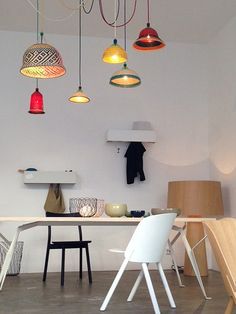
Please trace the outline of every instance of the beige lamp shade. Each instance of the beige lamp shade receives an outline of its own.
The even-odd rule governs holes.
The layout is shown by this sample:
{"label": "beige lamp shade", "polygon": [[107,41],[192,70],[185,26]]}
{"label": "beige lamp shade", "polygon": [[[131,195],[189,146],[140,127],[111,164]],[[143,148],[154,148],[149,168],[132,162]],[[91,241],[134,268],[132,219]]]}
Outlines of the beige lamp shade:
{"label": "beige lamp shade", "polygon": [[78,89],[69,99],[69,101],[76,103],[87,103],[91,100],[90,99],[83,91],[81,86],[80,85]]}
{"label": "beige lamp shade", "polygon": [[173,181],[168,183],[168,199],[167,206],[173,208],[180,208],[183,216],[198,215],[203,216],[212,216],[223,215],[224,211],[222,198],[221,187],[221,183],[217,181]]}
{"label": "beige lamp shade", "polygon": [[118,71],[115,72],[112,76],[110,80],[110,84],[114,86],[119,87],[127,88],[139,86],[141,83],[141,81],[137,73],[134,71],[128,68],[126,63],[125,63],[122,69]]}

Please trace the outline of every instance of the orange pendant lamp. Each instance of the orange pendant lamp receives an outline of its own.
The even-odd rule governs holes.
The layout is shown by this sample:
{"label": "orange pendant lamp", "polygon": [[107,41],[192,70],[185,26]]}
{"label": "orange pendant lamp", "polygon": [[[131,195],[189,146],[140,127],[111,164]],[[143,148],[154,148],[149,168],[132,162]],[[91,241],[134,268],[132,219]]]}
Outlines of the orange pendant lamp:
{"label": "orange pendant lamp", "polygon": [[149,5],[149,0],[147,0],[147,6],[148,18],[147,27],[141,30],[139,35],[138,39],[134,42],[133,47],[138,50],[145,51],[158,50],[166,46],[165,45],[165,44],[159,36],[156,30],[150,27]]}

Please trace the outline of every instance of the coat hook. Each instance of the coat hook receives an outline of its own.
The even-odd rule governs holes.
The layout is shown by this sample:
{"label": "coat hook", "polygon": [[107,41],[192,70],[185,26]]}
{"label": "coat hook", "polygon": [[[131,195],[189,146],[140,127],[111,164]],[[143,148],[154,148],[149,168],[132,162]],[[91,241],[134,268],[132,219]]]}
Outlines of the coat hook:
{"label": "coat hook", "polygon": [[118,146],[117,151],[118,155],[120,152],[120,148]]}

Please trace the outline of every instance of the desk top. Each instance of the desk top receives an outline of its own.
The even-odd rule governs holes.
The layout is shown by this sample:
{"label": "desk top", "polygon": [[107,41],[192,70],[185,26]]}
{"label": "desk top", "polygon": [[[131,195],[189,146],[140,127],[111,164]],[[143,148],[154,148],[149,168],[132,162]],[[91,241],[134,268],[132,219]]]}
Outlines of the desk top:
{"label": "desk top", "polygon": [[[100,217],[28,217],[18,216],[20,217],[14,216],[0,216],[0,222],[7,222],[30,223],[36,223],[39,225],[48,225],[49,223],[56,224],[71,224],[92,225],[136,225],[144,218],[118,217],[108,217],[104,216]],[[177,217],[175,220],[176,223],[195,222],[201,222],[209,220],[214,220],[217,218],[213,217],[208,218],[202,217],[194,218],[196,217]]]}

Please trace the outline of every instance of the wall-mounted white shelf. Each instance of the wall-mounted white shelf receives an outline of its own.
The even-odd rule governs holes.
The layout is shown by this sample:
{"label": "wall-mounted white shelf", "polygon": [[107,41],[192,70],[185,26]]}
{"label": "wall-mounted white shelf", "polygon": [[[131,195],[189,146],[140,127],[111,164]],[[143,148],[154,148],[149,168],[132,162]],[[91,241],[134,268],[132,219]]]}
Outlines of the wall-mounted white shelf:
{"label": "wall-mounted white shelf", "polygon": [[77,177],[75,172],[55,171],[24,171],[23,178],[23,182],[27,184],[30,183],[46,183],[65,184],[73,184],[77,183]]}
{"label": "wall-mounted white shelf", "polygon": [[107,132],[106,136],[106,140],[109,141],[131,142],[146,142],[155,143],[157,140],[156,132],[152,130],[125,130],[113,129],[109,129]]}

